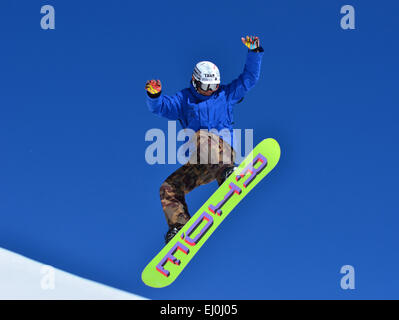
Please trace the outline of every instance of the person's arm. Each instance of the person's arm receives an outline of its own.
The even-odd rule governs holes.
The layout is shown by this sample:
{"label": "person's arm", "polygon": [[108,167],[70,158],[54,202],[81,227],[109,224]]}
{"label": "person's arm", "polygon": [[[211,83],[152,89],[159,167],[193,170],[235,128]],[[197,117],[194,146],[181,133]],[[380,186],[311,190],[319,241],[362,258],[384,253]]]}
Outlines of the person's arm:
{"label": "person's arm", "polygon": [[162,86],[160,80],[152,80],[147,82],[145,88],[147,92],[147,104],[151,112],[155,114],[166,118],[170,120],[176,120],[181,119],[182,111],[181,113],[182,96],[181,91],[172,96],[162,95]]}
{"label": "person's arm", "polygon": [[244,70],[239,77],[226,86],[226,91],[228,100],[233,104],[239,103],[243,99],[245,95],[250,89],[254,87],[258,80],[260,75],[261,63],[264,52],[263,48],[260,46],[258,37],[248,37],[247,35],[246,39],[242,38],[242,42],[248,47],[248,52],[245,65]]}

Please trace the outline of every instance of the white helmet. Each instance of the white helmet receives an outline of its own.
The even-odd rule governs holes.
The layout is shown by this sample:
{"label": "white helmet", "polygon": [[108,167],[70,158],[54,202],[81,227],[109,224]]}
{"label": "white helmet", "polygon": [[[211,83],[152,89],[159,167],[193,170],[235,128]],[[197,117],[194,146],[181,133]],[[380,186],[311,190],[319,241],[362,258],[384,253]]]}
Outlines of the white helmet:
{"label": "white helmet", "polygon": [[214,63],[207,61],[202,61],[197,63],[194,69],[193,74],[194,79],[193,84],[196,89],[199,85],[204,90],[216,90],[220,82],[220,73],[218,67]]}

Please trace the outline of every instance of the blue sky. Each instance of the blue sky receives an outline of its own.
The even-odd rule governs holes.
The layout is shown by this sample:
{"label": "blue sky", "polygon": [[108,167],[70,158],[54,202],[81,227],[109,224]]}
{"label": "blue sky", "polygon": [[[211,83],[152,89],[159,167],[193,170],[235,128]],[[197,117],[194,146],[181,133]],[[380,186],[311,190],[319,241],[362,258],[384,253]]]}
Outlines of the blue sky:
{"label": "blue sky", "polygon": [[[392,1],[367,2],[359,1],[220,1],[201,7],[201,2],[185,1],[139,3],[135,1],[8,1],[1,2],[0,36],[2,40],[0,57],[0,246],[81,276],[154,299],[397,299],[399,284],[397,180],[399,155],[397,122],[399,101],[397,93],[398,57],[398,4]],[[265,50],[260,81],[235,110],[235,127],[254,129],[254,144],[271,136],[281,143],[282,155],[279,165],[229,216],[174,284],[166,289],[151,289],[140,281],[141,270],[161,248],[167,228],[159,200],[159,186],[179,165],[148,165],[143,157],[149,143],[144,140],[145,132],[152,128],[167,129],[167,121],[150,114],[145,103],[144,83],[148,78],[162,79],[165,94],[172,94],[188,85],[195,62],[209,59],[219,66],[223,84],[233,80],[243,69],[246,51],[239,39],[247,34],[258,35]],[[195,190],[186,197],[193,214],[216,188],[215,182]],[[56,30],[45,31],[40,28],[40,7],[46,4],[54,5],[56,13]],[[340,29],[340,7],[347,3],[356,9],[356,30]],[[340,267],[351,264],[355,268],[356,290],[340,289]],[[256,237],[258,245],[249,248],[244,244],[249,237]]]}

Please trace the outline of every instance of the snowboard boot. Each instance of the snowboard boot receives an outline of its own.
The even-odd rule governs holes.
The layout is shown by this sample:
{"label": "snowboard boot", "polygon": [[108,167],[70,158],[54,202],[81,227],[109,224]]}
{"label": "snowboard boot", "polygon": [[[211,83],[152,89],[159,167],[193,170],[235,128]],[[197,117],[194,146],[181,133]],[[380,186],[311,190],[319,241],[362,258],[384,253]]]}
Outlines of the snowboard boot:
{"label": "snowboard boot", "polygon": [[233,167],[229,167],[225,168],[221,175],[220,180],[219,186],[222,185],[225,180],[233,173],[236,168],[235,166]]}
{"label": "snowboard boot", "polygon": [[170,228],[166,234],[165,237],[165,244],[167,244],[179,231],[183,226],[184,225],[177,224],[170,227]]}

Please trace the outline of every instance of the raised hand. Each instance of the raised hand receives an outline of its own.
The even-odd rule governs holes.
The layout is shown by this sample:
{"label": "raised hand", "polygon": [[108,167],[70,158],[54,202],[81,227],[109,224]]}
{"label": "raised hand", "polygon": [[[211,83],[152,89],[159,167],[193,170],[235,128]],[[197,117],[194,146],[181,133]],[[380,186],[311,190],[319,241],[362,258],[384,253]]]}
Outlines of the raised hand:
{"label": "raised hand", "polygon": [[146,91],[153,95],[160,93],[162,89],[162,85],[160,80],[149,80],[146,82],[145,89]]}
{"label": "raised hand", "polygon": [[246,36],[246,38],[244,38],[242,37],[241,39],[244,45],[250,50],[255,50],[259,48],[260,46],[260,42],[259,37],[255,36]]}

